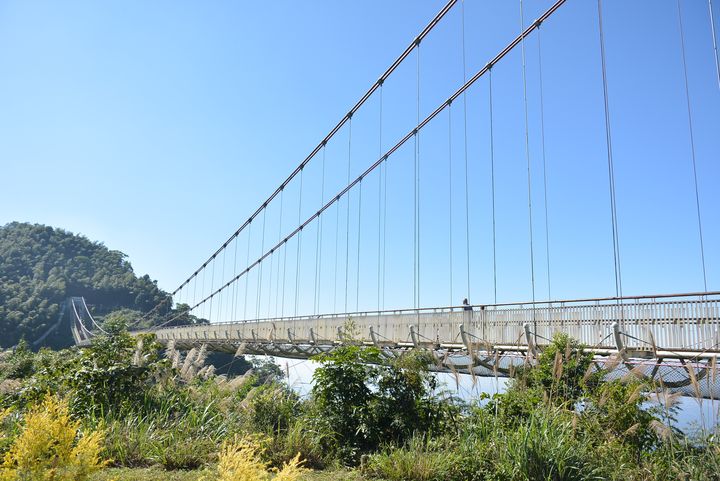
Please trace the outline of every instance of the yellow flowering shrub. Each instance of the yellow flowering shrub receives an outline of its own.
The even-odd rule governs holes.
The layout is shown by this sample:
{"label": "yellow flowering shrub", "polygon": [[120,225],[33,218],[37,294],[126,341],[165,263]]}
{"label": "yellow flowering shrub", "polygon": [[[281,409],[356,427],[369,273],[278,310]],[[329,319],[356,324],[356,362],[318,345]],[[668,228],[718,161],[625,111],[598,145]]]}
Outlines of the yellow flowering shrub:
{"label": "yellow flowering shrub", "polygon": [[35,481],[82,481],[87,479],[90,474],[102,468],[106,464],[100,458],[104,436],[102,432],[96,431],[80,434],[80,423],[72,420],[66,403],[54,396],[48,396],[43,403],[32,409],[26,414],[22,431],[5,454],[0,470],[0,481],[30,480]]}
{"label": "yellow flowering shrub", "polygon": [[[268,470],[268,463],[261,460],[262,450],[258,441],[246,437],[238,441],[230,443],[224,443],[219,454],[219,460],[217,470],[217,480],[222,481],[268,481],[272,478]],[[282,469],[278,470],[276,475],[272,480],[277,481],[298,481],[306,469],[302,467],[302,463],[299,452],[294,459],[284,465]]]}
{"label": "yellow flowering shrub", "polygon": [[278,471],[276,476],[272,481],[299,481],[303,473],[308,470],[302,467],[303,462],[300,458],[300,452],[294,458],[287,463],[285,463],[282,469]]}

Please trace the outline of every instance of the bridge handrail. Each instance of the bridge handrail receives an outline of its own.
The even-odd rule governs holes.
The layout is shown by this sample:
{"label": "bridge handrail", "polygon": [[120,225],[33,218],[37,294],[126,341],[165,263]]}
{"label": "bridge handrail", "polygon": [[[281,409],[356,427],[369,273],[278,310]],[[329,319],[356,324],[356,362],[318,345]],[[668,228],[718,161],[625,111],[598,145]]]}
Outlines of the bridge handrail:
{"label": "bridge handrail", "polygon": [[[363,317],[381,315],[393,315],[430,313],[461,312],[470,307],[473,311],[482,311],[507,310],[497,308],[509,308],[520,307],[524,309],[528,308],[551,308],[555,305],[562,306],[569,304],[592,303],[588,306],[606,305],[610,303],[631,306],[638,303],[630,303],[626,301],[635,301],[665,299],[683,299],[674,303],[691,303],[695,301],[685,299],[692,297],[700,298],[717,297],[716,301],[720,301],[720,291],[663,294],[589,298],[554,300],[545,300],[514,302],[491,304],[482,304],[451,306],[360,311],[344,313],[328,313],[313,315],[275,317],[246,320],[226,321],[208,324],[208,326],[216,326],[248,324],[271,321],[279,322],[290,321],[301,321],[336,318],[340,316],[357,317]],[[169,329],[175,329],[198,326],[194,324],[187,324],[176,326],[166,326],[159,329],[147,329],[139,330],[144,332]],[[580,305],[576,307],[584,307]]]}

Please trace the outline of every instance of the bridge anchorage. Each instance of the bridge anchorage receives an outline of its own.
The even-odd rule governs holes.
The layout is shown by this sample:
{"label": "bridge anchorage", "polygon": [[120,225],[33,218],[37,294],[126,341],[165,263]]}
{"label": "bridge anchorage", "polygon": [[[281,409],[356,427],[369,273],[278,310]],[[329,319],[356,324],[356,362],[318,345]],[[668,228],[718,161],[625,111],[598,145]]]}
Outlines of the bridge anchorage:
{"label": "bridge anchorage", "polygon": [[[609,370],[611,377],[631,374],[661,382],[667,389],[705,397],[718,397],[720,393],[716,366],[720,350],[720,292],[711,293],[555,301],[551,303],[523,303],[367,312],[291,317],[163,328],[139,331],[134,333],[153,332],[159,342],[184,350],[204,345],[210,350],[240,354],[265,355],[304,359],[330,351],[348,341],[347,329],[353,329],[353,342],[379,347],[384,356],[391,358],[413,349],[428,350],[436,361],[432,369],[441,372],[471,373],[478,376],[509,377],[516,368],[533,361],[557,332],[562,332],[578,340],[593,354],[596,367]],[[73,332],[79,345],[88,345],[98,328],[82,298],[73,298],[71,311],[74,315]]]}

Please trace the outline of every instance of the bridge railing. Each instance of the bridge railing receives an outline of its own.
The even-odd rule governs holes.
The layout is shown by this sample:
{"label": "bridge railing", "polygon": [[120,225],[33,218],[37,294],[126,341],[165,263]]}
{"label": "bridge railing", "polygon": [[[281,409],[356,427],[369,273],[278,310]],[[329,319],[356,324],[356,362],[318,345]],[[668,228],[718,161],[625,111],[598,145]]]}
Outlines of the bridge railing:
{"label": "bridge railing", "polygon": [[[535,342],[541,345],[547,343],[556,332],[564,332],[588,346],[612,349],[616,347],[612,327],[617,322],[624,335],[625,347],[635,350],[665,349],[692,351],[720,351],[720,292],[699,293],[533,302],[360,312],[289,317],[217,323],[209,325],[168,327],[155,331],[161,340],[174,340],[226,342],[279,342],[296,343],[335,342],[347,335],[366,342],[452,346],[462,344],[461,327],[473,342],[501,345],[526,345],[525,326],[529,326]],[[346,332],[350,320],[354,332]]]}

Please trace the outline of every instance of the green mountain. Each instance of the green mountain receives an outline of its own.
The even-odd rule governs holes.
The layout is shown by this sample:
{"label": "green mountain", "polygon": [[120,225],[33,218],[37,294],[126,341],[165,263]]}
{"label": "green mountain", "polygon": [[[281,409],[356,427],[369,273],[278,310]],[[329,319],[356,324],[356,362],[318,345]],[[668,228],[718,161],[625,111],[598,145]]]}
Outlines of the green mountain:
{"label": "green mountain", "polygon": [[134,317],[134,312],[146,312],[168,297],[147,274],[139,278],[122,252],[109,249],[102,244],[64,230],[42,225],[14,222],[0,227],[0,347],[14,346],[22,338],[32,344],[60,320],[62,324],[42,341],[42,345],[61,347],[70,345],[72,341],[67,314],[61,320],[62,304],[70,296],[83,296],[97,320],[115,311],[124,318]]}

